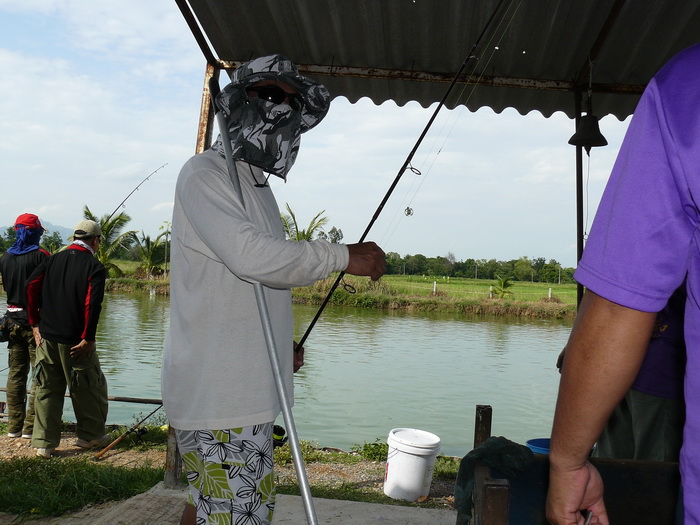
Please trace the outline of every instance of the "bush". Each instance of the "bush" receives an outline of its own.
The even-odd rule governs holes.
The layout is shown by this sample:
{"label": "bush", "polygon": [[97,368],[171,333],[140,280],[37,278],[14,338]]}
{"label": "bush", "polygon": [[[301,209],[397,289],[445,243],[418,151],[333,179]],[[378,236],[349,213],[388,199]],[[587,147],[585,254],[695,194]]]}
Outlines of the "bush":
{"label": "bush", "polygon": [[378,438],[372,443],[365,443],[361,446],[357,445],[352,446],[352,451],[360,455],[364,459],[371,461],[386,461],[388,456],[388,444]]}

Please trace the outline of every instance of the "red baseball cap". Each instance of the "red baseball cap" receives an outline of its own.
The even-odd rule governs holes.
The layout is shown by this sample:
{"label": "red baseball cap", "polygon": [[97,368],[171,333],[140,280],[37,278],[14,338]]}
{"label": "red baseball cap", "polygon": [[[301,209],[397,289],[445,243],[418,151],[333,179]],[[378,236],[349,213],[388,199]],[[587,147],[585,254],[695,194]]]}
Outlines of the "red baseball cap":
{"label": "red baseball cap", "polygon": [[36,215],[29,213],[25,213],[18,216],[15,222],[15,229],[19,226],[24,226],[33,229],[39,228],[45,231],[39,219]]}

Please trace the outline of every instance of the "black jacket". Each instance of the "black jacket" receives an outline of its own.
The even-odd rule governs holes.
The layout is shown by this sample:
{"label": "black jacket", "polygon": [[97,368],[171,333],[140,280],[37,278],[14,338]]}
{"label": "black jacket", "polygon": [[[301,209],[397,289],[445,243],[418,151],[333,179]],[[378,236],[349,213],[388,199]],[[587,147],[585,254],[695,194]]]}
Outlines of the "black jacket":
{"label": "black jacket", "polygon": [[38,324],[42,337],[50,341],[66,344],[77,344],[83,339],[94,342],[103,299],[106,276],[106,268],[86,248],[73,244],[66,249],[53,255],[40,265],[30,276],[27,282],[27,294],[29,321],[33,325]]}
{"label": "black jacket", "polygon": [[24,310],[13,312],[9,312],[9,316],[24,326],[28,326],[28,321],[26,309],[27,305],[26,290],[26,282],[31,273],[46,259],[49,257],[49,253],[42,249],[36,249],[24,254],[16,255],[6,252],[0,257],[0,275],[2,278],[3,287],[6,293],[8,308],[21,308]]}

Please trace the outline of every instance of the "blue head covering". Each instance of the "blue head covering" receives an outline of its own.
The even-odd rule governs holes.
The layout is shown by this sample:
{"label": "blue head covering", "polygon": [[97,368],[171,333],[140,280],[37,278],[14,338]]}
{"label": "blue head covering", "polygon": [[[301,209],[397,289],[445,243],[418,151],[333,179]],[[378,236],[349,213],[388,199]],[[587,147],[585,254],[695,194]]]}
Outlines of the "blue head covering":
{"label": "blue head covering", "polygon": [[18,225],[16,228],[16,240],[7,251],[14,255],[21,255],[40,248],[39,243],[44,230],[41,228],[30,228],[23,225]]}

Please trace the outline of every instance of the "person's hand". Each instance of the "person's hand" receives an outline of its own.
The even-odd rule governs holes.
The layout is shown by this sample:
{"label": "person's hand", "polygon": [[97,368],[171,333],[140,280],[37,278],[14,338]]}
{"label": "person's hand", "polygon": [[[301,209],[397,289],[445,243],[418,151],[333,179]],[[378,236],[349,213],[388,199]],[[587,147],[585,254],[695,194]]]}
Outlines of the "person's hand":
{"label": "person's hand", "polygon": [[552,525],[583,525],[587,522],[580,510],[587,510],[593,513],[592,519],[587,523],[599,525],[610,525],[603,499],[603,484],[600,475],[595,467],[586,461],[581,467],[571,470],[559,470],[554,465],[550,467],[549,491],[547,497],[546,512],[547,518]]}
{"label": "person's hand", "polygon": [[304,364],[304,347],[298,345],[296,341],[294,341],[294,349],[293,366],[293,370],[295,374]]}
{"label": "person's hand", "polygon": [[95,351],[96,345],[95,341],[87,341],[83,339],[79,344],[71,348],[70,354],[71,358],[77,359],[91,355]]}
{"label": "person's hand", "polygon": [[345,271],[348,274],[360,276],[368,276],[375,281],[379,279],[386,271],[386,263],[384,251],[374,242],[362,242],[364,243],[350,244],[347,245],[349,252],[349,263]]}
{"label": "person's hand", "polygon": [[38,325],[34,325],[33,327],[32,325],[32,331],[36,346],[40,346],[42,339]]}

